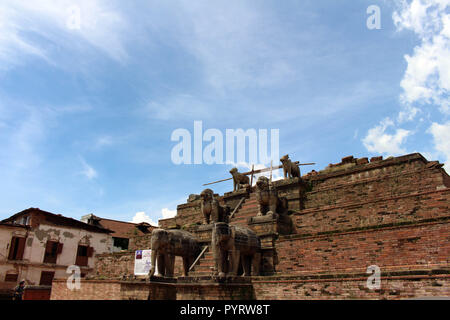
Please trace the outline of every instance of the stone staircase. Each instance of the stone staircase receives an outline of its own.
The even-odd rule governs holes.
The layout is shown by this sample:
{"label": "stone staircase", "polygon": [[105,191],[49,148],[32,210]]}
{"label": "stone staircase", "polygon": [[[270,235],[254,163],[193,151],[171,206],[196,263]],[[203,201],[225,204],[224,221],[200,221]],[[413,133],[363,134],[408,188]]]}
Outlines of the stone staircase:
{"label": "stone staircase", "polygon": [[209,247],[207,250],[200,259],[191,271],[190,270],[189,276],[198,277],[207,276],[211,276],[213,271],[214,263],[212,251],[211,251]]}
{"label": "stone staircase", "polygon": [[246,226],[248,225],[247,220],[252,217],[256,216],[258,212],[258,205],[256,199],[256,194],[257,193],[254,192],[250,193],[250,197],[244,201],[240,208],[239,208],[230,222],[231,225],[239,225]]}
{"label": "stone staircase", "polygon": [[[251,193],[249,198],[244,201],[237,210],[234,215],[230,222],[231,225],[236,225],[247,226],[248,224],[247,219],[256,216],[258,211],[258,205],[256,201],[256,193]],[[208,248],[189,273],[189,276],[198,277],[211,276],[213,271],[214,263],[213,256],[210,246]]]}

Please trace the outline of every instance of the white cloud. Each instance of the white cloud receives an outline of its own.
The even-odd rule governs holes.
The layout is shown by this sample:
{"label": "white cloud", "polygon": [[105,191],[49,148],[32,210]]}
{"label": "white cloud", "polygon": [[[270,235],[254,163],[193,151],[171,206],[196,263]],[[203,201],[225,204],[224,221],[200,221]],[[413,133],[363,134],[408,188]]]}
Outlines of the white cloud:
{"label": "white cloud", "polygon": [[98,175],[97,171],[91,166],[81,157],[80,156],[80,161],[83,167],[83,169],[80,173],[90,180],[91,180],[97,177]]}
{"label": "white cloud", "polygon": [[165,22],[156,17],[151,25],[160,33],[162,28],[169,39],[178,43],[200,63],[206,84],[219,91],[252,87],[265,87],[281,83],[285,84],[293,77],[295,70],[290,63],[290,59],[297,56],[293,51],[291,43],[286,39],[293,35],[279,29],[280,21],[275,21],[270,10],[264,10],[263,4],[244,1],[214,1],[200,0],[196,1],[184,0],[159,3],[157,7],[149,9],[164,12]]}
{"label": "white cloud", "polygon": [[390,127],[395,127],[394,123],[390,118],[386,118],[373,128],[369,130],[367,135],[363,140],[364,145],[370,152],[384,154],[393,155],[397,155],[406,153],[406,150],[401,147],[404,142],[411,132],[407,130],[403,129],[395,129],[395,133],[391,134],[385,132]]}
{"label": "white cloud", "polygon": [[95,146],[96,148],[100,148],[113,145],[114,143],[114,139],[110,136],[101,136],[96,139]]}
{"label": "white cloud", "polygon": [[150,224],[153,226],[158,226],[158,223],[154,222],[145,212],[137,212],[133,218],[131,222],[134,223],[138,223],[145,222]]}
{"label": "white cloud", "polygon": [[[57,1],[45,0],[28,1],[24,0],[17,0],[13,1],[0,1],[0,69],[8,69],[15,65],[24,63],[31,56],[41,58],[52,64],[58,64],[62,67],[72,67],[73,61],[64,61],[67,57],[61,54],[61,49],[73,53],[84,54],[90,47],[98,49],[115,60],[122,62],[126,60],[127,56],[123,43],[125,31],[127,26],[121,15],[106,0],[82,0],[75,2],[71,0],[61,0]],[[75,6],[80,9],[80,29],[70,29],[67,25],[73,14],[69,9]]]}
{"label": "white cloud", "polygon": [[450,15],[448,12],[449,0],[417,0],[409,1],[403,0],[399,2],[400,6],[400,10],[394,12],[393,17],[394,22],[398,30],[411,30],[419,37],[420,45],[414,48],[414,55],[405,55],[405,59],[407,63],[407,68],[401,83],[403,90],[401,97],[401,101],[411,113],[406,111],[407,115],[406,120],[412,120],[417,112],[417,108],[412,106],[415,104],[435,104],[439,106],[441,112],[450,114],[450,103],[449,99],[450,83]]}
{"label": "white cloud", "polygon": [[[407,30],[414,32],[419,40],[419,45],[414,48],[413,54],[404,56],[408,66],[400,83],[403,91],[400,97],[402,108],[396,119],[398,124],[408,121],[413,121],[419,113],[423,112],[422,107],[436,105],[445,116],[450,115],[450,101],[449,97],[450,85],[450,17],[449,10],[450,0],[396,0],[397,8],[392,17],[398,31]],[[363,140],[365,147],[372,152],[387,153],[393,155],[407,152],[402,145],[411,132],[404,129],[397,129],[393,121],[385,118],[380,124],[369,130],[367,135]],[[445,125],[433,123],[430,130],[434,137],[436,151],[448,159],[446,145],[442,139],[445,135]],[[394,128],[395,132],[391,134],[385,132],[390,127]]]}
{"label": "white cloud", "polygon": [[[154,226],[158,226],[158,222],[153,221],[151,217],[147,215],[144,211],[142,211],[136,213],[131,222],[134,223],[146,222]],[[176,216],[176,210],[170,210],[167,208],[163,208],[161,211],[161,219],[165,219],[172,218]]]}
{"label": "white cloud", "polygon": [[433,123],[429,129],[429,131],[433,136],[433,140],[436,150],[446,158],[445,166],[448,171],[450,168],[450,121],[443,124]]}
{"label": "white cloud", "polygon": [[175,210],[170,210],[167,208],[163,208],[162,211],[162,219],[166,219],[175,217],[177,213],[177,211]]}

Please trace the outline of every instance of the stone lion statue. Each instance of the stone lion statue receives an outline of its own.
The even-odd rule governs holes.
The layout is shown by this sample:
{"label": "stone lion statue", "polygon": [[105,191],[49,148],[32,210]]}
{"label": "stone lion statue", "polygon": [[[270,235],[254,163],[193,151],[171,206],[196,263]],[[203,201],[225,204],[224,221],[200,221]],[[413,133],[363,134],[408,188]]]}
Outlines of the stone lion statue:
{"label": "stone lion statue", "polygon": [[298,165],[294,163],[290,160],[288,155],[284,155],[280,160],[282,164],[284,176],[284,178],[288,178],[299,177],[300,179],[300,170]]}
{"label": "stone lion statue", "polygon": [[230,172],[233,178],[233,191],[236,191],[242,188],[244,188],[245,185],[249,185],[250,183],[249,177],[241,173],[239,173],[237,168],[233,168],[228,172]]}
{"label": "stone lion statue", "polygon": [[200,196],[201,200],[201,211],[203,215],[204,219],[203,224],[209,224],[212,222],[228,222],[228,217],[231,209],[227,206],[221,206],[218,201],[214,197],[214,192],[210,189],[206,189],[201,192]]}
{"label": "stone lion statue", "polygon": [[288,208],[287,199],[283,197],[279,197],[278,193],[275,189],[271,187],[269,179],[264,176],[258,178],[256,185],[256,196],[259,209],[258,216],[262,216],[262,215],[278,213],[282,214],[286,212]]}

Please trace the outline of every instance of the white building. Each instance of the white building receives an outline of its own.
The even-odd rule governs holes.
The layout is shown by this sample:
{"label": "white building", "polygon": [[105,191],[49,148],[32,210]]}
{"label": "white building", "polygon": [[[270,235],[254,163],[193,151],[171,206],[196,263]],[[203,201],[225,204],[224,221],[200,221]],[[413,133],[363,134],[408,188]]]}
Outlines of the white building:
{"label": "white building", "polygon": [[28,285],[51,285],[53,278],[66,278],[71,275],[66,272],[69,266],[76,265],[80,267],[82,277],[90,273],[94,267],[96,254],[109,253],[112,249],[112,238],[110,234],[110,230],[97,226],[90,225],[80,221],[34,208],[30,208],[14,215],[0,222],[0,288],[14,288],[20,280],[25,279]]}

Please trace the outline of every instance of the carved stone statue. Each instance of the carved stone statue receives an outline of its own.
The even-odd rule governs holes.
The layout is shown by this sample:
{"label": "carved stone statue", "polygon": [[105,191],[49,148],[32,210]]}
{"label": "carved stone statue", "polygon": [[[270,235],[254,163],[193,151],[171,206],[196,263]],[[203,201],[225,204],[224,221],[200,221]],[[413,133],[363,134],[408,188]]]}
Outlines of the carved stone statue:
{"label": "carved stone statue", "polygon": [[224,278],[226,274],[236,276],[239,269],[239,263],[241,263],[243,270],[243,276],[255,275],[259,275],[260,264],[261,260],[261,245],[259,237],[251,230],[247,228],[236,226],[231,226],[226,223],[215,223],[212,232],[212,243],[211,243],[216,269],[220,278]]}
{"label": "carved stone statue", "polygon": [[149,277],[153,276],[155,272],[155,263],[157,263],[159,275],[169,277],[173,277],[174,269],[175,256],[181,256],[183,259],[183,275],[187,276],[191,265],[199,254],[201,249],[196,239],[188,232],[181,230],[173,230],[155,229],[152,231],[151,242],[151,269],[149,272]]}
{"label": "carved stone statue", "polygon": [[200,193],[201,201],[201,211],[203,215],[204,219],[203,224],[208,224],[212,222],[228,222],[228,217],[231,209],[227,206],[223,207],[219,203],[214,197],[214,192],[210,189],[205,189]]}
{"label": "carved stone statue", "polygon": [[239,173],[237,168],[233,168],[228,172],[230,172],[233,178],[233,191],[237,191],[238,190],[245,187],[245,185],[249,185],[250,184],[250,180],[248,176],[241,173]]}
{"label": "carved stone statue", "polygon": [[201,199],[201,196],[196,194],[190,194],[187,200],[188,203],[196,201]]}
{"label": "carved stone statue", "polygon": [[282,164],[284,176],[284,178],[288,178],[299,177],[300,179],[300,170],[298,165],[290,160],[288,155],[284,155],[280,160]]}
{"label": "carved stone statue", "polygon": [[279,213],[281,214],[286,212],[288,208],[287,199],[283,197],[279,197],[276,190],[270,186],[270,182],[268,178],[260,175],[256,183],[256,197],[259,209],[258,216],[274,213]]}

